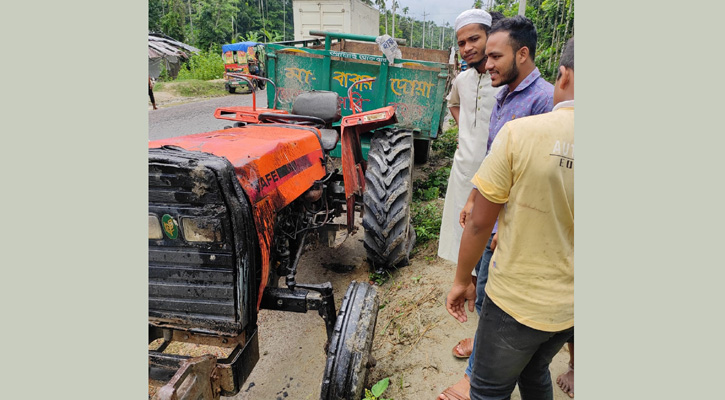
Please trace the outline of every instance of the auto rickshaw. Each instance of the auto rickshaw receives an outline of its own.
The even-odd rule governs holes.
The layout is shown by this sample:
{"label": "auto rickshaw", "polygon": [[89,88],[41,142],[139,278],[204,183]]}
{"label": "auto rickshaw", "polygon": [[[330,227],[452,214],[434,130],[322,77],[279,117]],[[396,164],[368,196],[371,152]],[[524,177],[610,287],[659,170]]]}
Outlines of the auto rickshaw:
{"label": "auto rickshaw", "polygon": [[[265,76],[264,70],[264,44],[256,42],[247,41],[237,43],[222,45],[222,53],[225,64],[225,89],[230,93],[235,93],[238,87],[249,94],[252,90],[247,82],[229,75],[227,73],[240,74],[248,74],[260,76]],[[264,89],[266,83],[261,80],[253,80],[252,84],[260,89]]]}

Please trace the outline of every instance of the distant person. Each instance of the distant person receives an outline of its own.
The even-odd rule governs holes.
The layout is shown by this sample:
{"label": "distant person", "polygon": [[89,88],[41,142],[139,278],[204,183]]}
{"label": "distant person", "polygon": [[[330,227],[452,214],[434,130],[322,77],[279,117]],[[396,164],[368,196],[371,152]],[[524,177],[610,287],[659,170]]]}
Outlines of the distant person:
{"label": "distant person", "polygon": [[156,110],[157,110],[157,108],[154,97],[153,90],[154,82],[150,76],[149,75],[148,82],[149,88],[148,88],[150,100],[152,104],[153,109]]}
{"label": "distant person", "polygon": [[[455,279],[446,301],[447,311],[460,322],[468,320],[464,304],[476,300],[476,289],[470,281],[470,274],[484,250],[484,244],[498,218],[500,222],[499,241],[492,258],[472,357],[475,361],[470,379],[470,398],[474,400],[509,399],[517,383],[522,399],[554,399],[549,367],[552,359],[574,332],[574,43],[573,37],[568,42],[562,54],[554,91],[555,106],[552,112],[509,121],[501,129],[492,144],[490,152],[471,181],[477,188],[473,209],[463,233]],[[507,74],[496,65],[508,63],[508,58],[518,59],[517,51],[510,53],[511,34],[494,26],[487,42],[487,70],[492,71],[493,81],[504,80]]]}

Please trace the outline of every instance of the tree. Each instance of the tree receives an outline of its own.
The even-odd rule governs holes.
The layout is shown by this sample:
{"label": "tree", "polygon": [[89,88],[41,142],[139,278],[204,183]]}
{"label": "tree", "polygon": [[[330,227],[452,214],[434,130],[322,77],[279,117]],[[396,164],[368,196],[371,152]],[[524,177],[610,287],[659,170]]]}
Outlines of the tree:
{"label": "tree", "polygon": [[186,15],[184,6],[181,0],[167,0],[166,8],[169,10],[161,19],[160,23],[162,32],[167,35],[179,41],[184,42],[186,38],[184,28]]}
{"label": "tree", "polygon": [[148,28],[149,32],[162,32],[162,26],[161,22],[162,18],[165,14],[164,5],[164,0],[149,0],[148,7]]}
{"label": "tree", "polygon": [[198,15],[197,19],[198,33],[198,47],[205,49],[210,49],[213,44],[222,44],[232,40],[233,18],[239,11],[236,5],[237,1],[233,0],[199,0],[198,5]]}

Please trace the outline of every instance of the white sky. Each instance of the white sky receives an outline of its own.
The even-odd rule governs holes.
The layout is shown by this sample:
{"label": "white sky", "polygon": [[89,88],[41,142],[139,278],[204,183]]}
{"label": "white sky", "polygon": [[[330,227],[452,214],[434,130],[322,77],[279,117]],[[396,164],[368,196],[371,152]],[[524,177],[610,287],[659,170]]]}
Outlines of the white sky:
{"label": "white sky", "polygon": [[[446,22],[449,22],[451,27],[454,25],[455,18],[464,10],[472,8],[474,0],[397,0],[400,11],[396,12],[402,16],[402,9],[407,6],[409,9],[408,15],[415,17],[417,19],[422,20],[424,11],[425,11],[427,21],[433,20],[438,25],[444,26]],[[386,0],[387,7],[390,8],[392,5],[392,0]],[[483,0],[484,10],[489,0]]]}

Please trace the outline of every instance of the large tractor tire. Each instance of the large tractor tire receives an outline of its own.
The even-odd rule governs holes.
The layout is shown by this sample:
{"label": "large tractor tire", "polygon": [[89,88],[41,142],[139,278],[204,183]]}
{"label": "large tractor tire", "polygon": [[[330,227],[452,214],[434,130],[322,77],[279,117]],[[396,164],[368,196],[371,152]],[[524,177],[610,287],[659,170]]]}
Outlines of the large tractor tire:
{"label": "large tractor tire", "polygon": [[368,368],[374,364],[374,359],[370,356],[379,307],[379,301],[376,295],[376,289],[367,283],[352,281],[348,288],[339,311],[331,340],[328,348],[326,365],[321,388],[321,400],[360,400],[363,395]]}
{"label": "large tractor tire", "polygon": [[413,137],[410,131],[395,129],[383,129],[375,132],[371,140],[365,176],[365,190],[363,196],[364,208],[363,212],[364,242],[368,259],[374,271],[379,273],[391,269],[408,265],[410,252],[415,242],[415,232],[410,223],[410,207],[412,195],[413,149]]}

